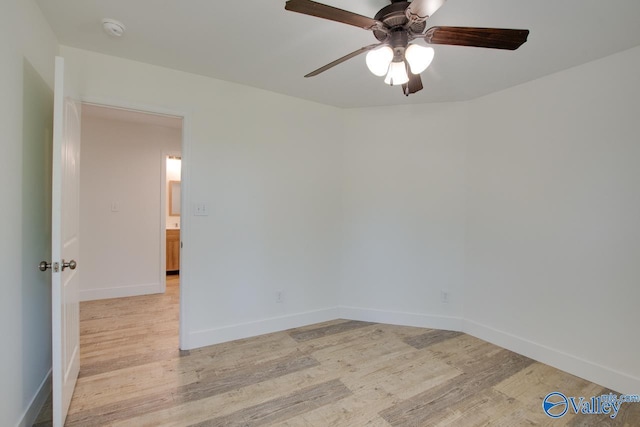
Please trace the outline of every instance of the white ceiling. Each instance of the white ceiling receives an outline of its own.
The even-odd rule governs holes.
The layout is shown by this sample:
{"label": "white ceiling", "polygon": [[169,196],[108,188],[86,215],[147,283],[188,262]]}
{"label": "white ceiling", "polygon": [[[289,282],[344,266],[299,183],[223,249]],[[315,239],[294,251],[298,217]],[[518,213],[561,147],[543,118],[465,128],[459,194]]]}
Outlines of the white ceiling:
{"label": "white ceiling", "polygon": [[[449,0],[427,23],[427,27],[438,25],[518,28],[530,30],[529,40],[516,52],[464,47],[435,45],[435,58],[429,69],[422,74],[424,90],[408,97],[403,96],[400,87],[389,87],[367,70],[363,54],[315,77],[304,79],[305,74],[363,46],[377,42],[371,32],[347,25],[286,11],[282,0],[36,0],[61,44],[199,74],[339,107],[359,107],[468,100],[640,45],[640,0]],[[384,0],[325,0],[323,3],[371,17],[389,1]],[[128,30],[120,40],[109,36],[100,27],[103,17],[123,21]]]}

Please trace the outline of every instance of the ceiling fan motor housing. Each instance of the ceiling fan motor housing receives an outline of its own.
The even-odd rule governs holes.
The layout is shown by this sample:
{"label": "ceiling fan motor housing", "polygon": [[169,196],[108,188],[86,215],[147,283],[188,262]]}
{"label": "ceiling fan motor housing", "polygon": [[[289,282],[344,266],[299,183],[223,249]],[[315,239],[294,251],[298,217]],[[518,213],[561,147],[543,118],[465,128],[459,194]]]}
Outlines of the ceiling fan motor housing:
{"label": "ceiling fan motor housing", "polygon": [[[408,22],[405,11],[410,4],[410,2],[397,0],[381,9],[374,17],[375,20],[383,23],[390,32],[392,34],[398,31],[408,32],[405,26]],[[408,29],[413,33],[418,34],[423,33],[426,26],[426,21],[413,23]],[[374,28],[373,31],[374,35],[379,41],[384,42],[389,38],[389,32]]]}
{"label": "ceiling fan motor housing", "polygon": [[407,32],[401,28],[399,29],[392,30],[388,38],[388,42],[393,51],[394,55],[394,61],[402,61],[404,57],[404,53],[408,45],[409,40],[409,36]]}

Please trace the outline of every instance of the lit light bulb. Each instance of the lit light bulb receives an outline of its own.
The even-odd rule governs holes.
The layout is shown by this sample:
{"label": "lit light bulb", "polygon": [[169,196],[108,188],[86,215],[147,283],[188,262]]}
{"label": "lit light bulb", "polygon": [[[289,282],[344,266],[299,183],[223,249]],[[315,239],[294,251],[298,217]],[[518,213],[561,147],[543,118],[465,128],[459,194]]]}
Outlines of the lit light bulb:
{"label": "lit light bulb", "polygon": [[382,46],[382,47],[369,51],[366,56],[366,63],[369,69],[374,75],[382,77],[387,73],[390,64],[393,58],[393,50],[388,46]]}
{"label": "lit light bulb", "polygon": [[401,85],[408,82],[409,78],[406,69],[406,65],[404,61],[398,62],[392,62],[389,67],[389,70],[385,79],[384,82],[392,86],[397,85]]}
{"label": "lit light bulb", "polygon": [[416,44],[412,44],[407,47],[405,54],[405,58],[409,65],[412,74],[419,74],[423,72],[429,66],[433,59],[434,55],[434,49],[430,47],[427,47]]}

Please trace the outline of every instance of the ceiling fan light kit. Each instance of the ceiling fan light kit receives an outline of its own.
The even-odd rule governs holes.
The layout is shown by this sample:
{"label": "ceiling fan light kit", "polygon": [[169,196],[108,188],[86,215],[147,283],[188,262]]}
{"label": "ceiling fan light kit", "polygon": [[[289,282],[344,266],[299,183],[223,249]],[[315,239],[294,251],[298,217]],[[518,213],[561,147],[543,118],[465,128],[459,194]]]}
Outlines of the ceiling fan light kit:
{"label": "ceiling fan light kit", "polygon": [[382,77],[386,76],[394,56],[393,51],[389,46],[383,46],[376,49],[371,50],[367,53],[366,58],[366,63],[368,68],[373,74],[377,76]]}
{"label": "ceiling fan light kit", "polygon": [[420,75],[431,63],[434,57],[434,49],[410,42],[416,39],[423,39],[426,43],[515,50],[527,41],[529,30],[491,28],[459,27],[432,27],[426,30],[426,20],[442,6],[446,0],[414,0],[410,2],[401,0],[391,0],[391,4],[382,8],[373,19],[357,14],[310,0],[290,0],[285,3],[285,9],[304,14],[351,25],[371,31],[379,42],[359,49],[336,60],[304,76],[315,76],[347,60],[366,52],[366,65],[375,76],[385,76],[384,82],[390,85],[402,85],[403,92],[406,96],[424,89]]}
{"label": "ceiling fan light kit", "polygon": [[412,74],[417,75],[423,72],[430,64],[434,56],[434,52],[433,48],[421,46],[417,44],[409,44],[409,36],[407,31],[400,30],[396,30],[387,35],[382,36],[385,40],[388,39],[389,45],[385,44],[378,48],[369,51],[366,56],[366,63],[370,71],[377,76],[386,76],[384,82],[392,86],[407,83],[409,79],[406,68],[408,65]]}
{"label": "ceiling fan light kit", "polygon": [[416,44],[410,44],[405,51],[405,58],[410,68],[412,74],[420,74],[426,70],[433,60],[435,52],[433,48],[423,46]]}
{"label": "ceiling fan light kit", "polygon": [[406,65],[404,61],[393,61],[389,66],[389,70],[384,80],[385,83],[392,86],[406,84],[409,80],[409,76],[407,72]]}

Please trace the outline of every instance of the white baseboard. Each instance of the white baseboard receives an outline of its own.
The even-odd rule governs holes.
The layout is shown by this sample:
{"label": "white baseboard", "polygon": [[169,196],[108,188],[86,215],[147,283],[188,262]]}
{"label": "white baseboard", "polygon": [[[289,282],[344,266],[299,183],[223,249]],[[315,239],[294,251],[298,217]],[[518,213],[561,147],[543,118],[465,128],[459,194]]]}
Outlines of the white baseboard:
{"label": "white baseboard", "polygon": [[51,371],[50,369],[41,383],[38,389],[16,427],[31,427],[36,420],[48,397],[51,392]]}
{"label": "white baseboard", "polygon": [[[582,378],[609,388],[619,393],[628,394],[637,394],[640,389],[640,379],[604,366],[594,363],[556,349],[537,343],[519,337],[470,320],[465,320],[465,325],[462,331],[466,333],[512,351]],[[571,392],[568,390],[550,390],[548,391]]]}
{"label": "white baseboard", "polygon": [[160,293],[164,292],[163,291],[161,283],[152,283],[150,284],[144,284],[124,286],[117,286],[104,288],[81,290],[80,293],[80,301],[87,301],[105,299],[126,297]]}
{"label": "white baseboard", "polygon": [[398,325],[458,331],[462,331],[464,323],[464,319],[458,317],[422,314],[381,310],[341,306],[339,309],[339,316],[344,319],[365,321]]}
{"label": "white baseboard", "polygon": [[318,310],[288,315],[269,318],[257,321],[192,332],[187,334],[183,350],[193,349],[206,346],[250,337],[284,330],[332,320],[338,318],[338,308],[327,308]]}

